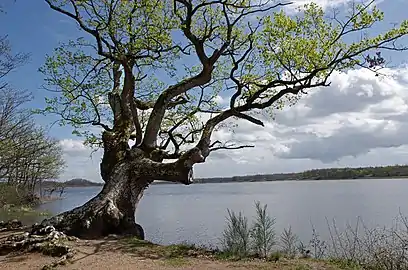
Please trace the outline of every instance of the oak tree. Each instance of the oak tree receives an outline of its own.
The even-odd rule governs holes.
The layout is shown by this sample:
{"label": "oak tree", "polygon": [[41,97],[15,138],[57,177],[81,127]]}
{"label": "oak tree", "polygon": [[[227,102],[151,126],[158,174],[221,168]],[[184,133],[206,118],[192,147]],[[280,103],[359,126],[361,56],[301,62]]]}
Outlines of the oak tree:
{"label": "oak tree", "polygon": [[[135,210],[146,188],[155,180],[171,181],[187,185],[191,183],[194,164],[205,162],[212,151],[245,147],[210,140],[214,130],[232,119],[242,119],[263,126],[260,112],[271,112],[285,105],[292,104],[313,88],[330,85],[330,75],[335,71],[341,72],[356,67],[367,68],[376,72],[376,67],[382,62],[366,56],[380,50],[405,50],[397,42],[408,33],[408,21],[404,21],[380,34],[372,35],[369,30],[383,20],[384,14],[371,2],[364,4],[353,4],[348,10],[324,12],[322,8],[312,3],[300,7],[295,14],[286,12],[290,3],[263,0],[140,0],[136,1],[114,0],[45,0],[51,9],[77,23],[83,35],[58,47],[41,69],[46,81],[45,87],[54,93],[47,98],[47,106],[42,112],[60,115],[61,123],[73,126],[75,134],[85,137],[85,143],[104,149],[99,171],[105,184],[100,193],[83,205],[44,221],[68,233],[82,237],[97,237],[111,233],[136,235],[143,238],[143,229],[135,222]],[[216,102],[218,96],[229,99],[228,106],[222,106]]]}

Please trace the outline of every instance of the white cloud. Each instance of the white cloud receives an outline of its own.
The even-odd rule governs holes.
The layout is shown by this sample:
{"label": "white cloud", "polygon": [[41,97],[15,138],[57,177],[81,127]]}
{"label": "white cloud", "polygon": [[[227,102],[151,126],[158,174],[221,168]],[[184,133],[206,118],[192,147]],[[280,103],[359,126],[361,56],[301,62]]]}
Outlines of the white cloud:
{"label": "white cloud", "polygon": [[[347,156],[356,156],[364,154],[381,147],[390,148],[408,144],[408,138],[404,135],[408,130],[408,98],[407,85],[408,69],[405,67],[397,70],[386,70],[389,77],[382,78],[376,77],[366,70],[354,70],[344,74],[335,74],[332,79],[332,86],[320,89],[304,99],[294,109],[304,113],[293,113],[288,116],[282,111],[277,118],[277,123],[286,123],[290,126],[297,126],[290,131],[284,135],[296,138],[296,141],[287,144],[289,151],[274,154],[283,158],[312,158],[327,162],[331,162]],[[296,115],[295,125],[291,123],[291,115]]]}
{"label": "white cloud", "polygon": [[[310,91],[295,106],[276,112],[275,121],[265,119],[265,128],[239,119],[233,133],[229,128],[222,128],[213,134],[213,139],[223,141],[236,141],[242,144],[252,144],[256,147],[230,151],[219,151],[212,153],[205,164],[200,164],[195,167],[195,177],[220,176],[297,171],[314,168],[338,166],[362,166],[406,163],[406,156],[408,152],[408,85],[408,65],[398,68],[385,70],[387,77],[376,77],[367,70],[353,70],[346,73],[335,73],[331,78],[331,86]],[[101,153],[96,153],[92,162],[89,157],[90,150],[85,148],[80,141],[66,139],[61,142],[68,161],[68,169],[64,177],[83,177],[100,182],[99,167]],[[228,101],[224,96],[223,101]]]}
{"label": "white cloud", "polygon": [[99,164],[101,157],[101,150],[91,155],[92,150],[85,146],[81,140],[69,139],[64,139],[59,141],[64,154],[63,156],[67,166],[64,172],[60,177],[61,180],[69,180],[73,178],[84,178],[89,179],[93,181],[101,181],[99,174]]}
{"label": "white cloud", "polygon": [[[384,77],[378,77],[366,70],[353,70],[346,73],[335,73],[331,79],[332,83],[330,87],[313,90],[294,106],[276,113],[276,121],[269,121],[263,130],[248,123],[239,124],[232,136],[244,144],[249,142],[255,144],[257,148],[241,150],[237,153],[218,153],[213,155],[207,164],[197,166],[197,173],[204,176],[209,172],[213,175],[225,175],[298,171],[312,168],[338,166],[357,166],[397,164],[406,162],[403,156],[408,148],[408,84],[408,67],[401,67],[397,69],[389,69],[384,71],[390,76]],[[236,163],[237,154],[241,163],[246,159],[245,166]]]}
{"label": "white cloud", "polygon": [[62,139],[64,140],[60,140],[60,144],[64,153],[73,155],[83,153],[87,153],[88,150],[81,141],[72,139]]}
{"label": "white cloud", "polygon": [[218,96],[215,96],[214,101],[219,105],[225,105],[227,102],[227,100],[226,100],[222,97],[220,95],[216,95]]}
{"label": "white cloud", "polygon": [[[296,12],[298,8],[303,6],[306,4],[313,2],[325,9],[343,6],[353,1],[354,0],[291,0],[292,4],[289,5],[285,7],[288,12]],[[379,2],[381,1],[376,0]]]}

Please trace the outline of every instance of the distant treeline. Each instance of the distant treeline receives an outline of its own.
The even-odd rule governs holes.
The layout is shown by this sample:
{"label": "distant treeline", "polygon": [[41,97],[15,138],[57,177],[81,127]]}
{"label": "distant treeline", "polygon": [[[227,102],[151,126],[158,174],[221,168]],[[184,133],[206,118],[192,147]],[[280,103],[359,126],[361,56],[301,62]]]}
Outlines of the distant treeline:
{"label": "distant treeline", "polygon": [[266,181],[309,180],[325,180],[348,179],[375,178],[397,178],[408,177],[408,165],[393,165],[395,166],[373,167],[345,168],[338,168],[316,169],[306,171],[298,173],[263,174],[243,176],[204,178],[193,179],[195,183],[210,183],[233,182],[259,182]]}
{"label": "distant treeline", "polygon": [[[395,166],[372,167],[344,168],[333,168],[308,170],[303,172],[295,173],[260,174],[256,175],[225,177],[203,178],[196,178],[193,183],[211,183],[234,182],[252,182],[275,181],[282,181],[319,180],[353,179],[368,178],[399,178],[408,177],[408,165],[393,165]],[[76,187],[101,186],[104,184],[89,181],[89,180],[77,178],[64,182],[43,181],[43,185],[48,187],[53,186],[56,184],[66,187]],[[158,181],[154,181],[154,184],[173,184],[172,182]]]}
{"label": "distant treeline", "polygon": [[76,178],[64,182],[50,181],[44,181],[42,184],[42,188],[46,188],[48,189],[56,187],[82,187],[99,186],[103,186],[103,183],[99,183],[90,181],[85,179],[80,178]]}

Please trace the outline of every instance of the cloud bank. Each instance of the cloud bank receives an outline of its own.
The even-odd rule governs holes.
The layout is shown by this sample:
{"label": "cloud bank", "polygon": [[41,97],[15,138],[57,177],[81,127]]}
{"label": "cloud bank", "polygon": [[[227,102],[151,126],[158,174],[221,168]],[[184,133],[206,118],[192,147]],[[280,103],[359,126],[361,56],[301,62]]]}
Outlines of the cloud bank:
{"label": "cloud bank", "polygon": [[[265,122],[265,127],[259,127],[245,121],[239,121],[233,132],[229,129],[223,128],[214,133],[213,140],[235,141],[245,144],[253,144],[256,148],[214,152],[205,164],[200,164],[195,167],[195,177],[227,176],[234,175],[298,171],[314,168],[346,166],[362,166],[406,163],[408,151],[408,94],[408,66],[403,66],[398,68],[383,70],[387,77],[377,77],[369,71],[364,69],[352,70],[346,73],[334,73],[331,78],[331,86],[312,90],[295,105],[276,112],[275,120],[270,119]],[[99,182],[99,164],[101,153],[97,153],[90,159],[90,150],[83,146],[80,140],[66,139],[61,141],[68,167],[62,178],[65,180],[74,177],[83,177]],[[221,96],[219,102],[226,101]]]}

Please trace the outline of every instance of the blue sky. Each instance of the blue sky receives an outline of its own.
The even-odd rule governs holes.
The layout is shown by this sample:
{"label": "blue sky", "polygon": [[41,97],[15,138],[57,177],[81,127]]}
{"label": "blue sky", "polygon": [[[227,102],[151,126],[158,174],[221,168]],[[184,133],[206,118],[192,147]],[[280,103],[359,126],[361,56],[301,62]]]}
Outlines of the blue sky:
{"label": "blue sky", "polygon": [[[18,0],[14,5],[9,0],[5,6],[6,10],[6,15],[0,16],[0,25],[4,25],[7,27],[3,28],[1,34],[7,34],[12,45],[12,49],[18,52],[31,53],[30,62],[9,75],[8,79],[16,88],[25,89],[33,93],[34,100],[27,105],[34,108],[44,108],[44,97],[49,93],[41,88],[44,78],[38,70],[44,62],[46,54],[52,54],[54,48],[57,47],[59,42],[63,42],[72,38],[77,38],[79,33],[77,26],[70,20],[51,10],[45,2],[41,0],[29,0],[31,1]],[[66,138],[70,133],[70,127],[60,128],[55,126],[50,130],[50,134],[58,138]],[[39,124],[47,126],[57,119],[52,116],[43,117],[38,115]]]}
{"label": "blue sky", "polygon": [[[53,50],[58,44],[72,38],[76,38],[81,35],[75,23],[66,17],[51,10],[43,0],[19,0],[14,4],[10,2],[5,5],[7,13],[0,16],[1,34],[7,34],[14,50],[24,52],[31,53],[30,62],[10,75],[7,79],[17,88],[30,90],[36,98],[28,105],[34,108],[43,108],[46,91],[41,89],[43,81],[43,75],[37,71],[44,62],[46,54],[52,54]],[[273,160],[262,167],[250,167],[250,164],[245,171],[238,161],[230,156],[228,166],[236,166],[237,174],[242,174],[262,171],[266,171],[272,167],[279,171],[299,170],[314,167],[331,166],[339,163],[328,164],[303,158],[296,158],[282,168],[280,158],[288,158],[275,156],[273,151],[264,155],[263,160],[267,159],[270,154]],[[408,0],[384,0],[378,5],[386,14],[386,21],[383,27],[375,29],[376,31],[389,27],[391,22],[397,22],[407,18]],[[61,139],[68,139],[81,151],[85,149],[80,147],[75,143],[79,142],[77,137],[71,135],[71,128],[54,126],[50,131],[51,135]],[[202,165],[198,170],[199,176],[210,176],[223,174],[222,170],[209,171],[212,165]],[[407,63],[408,58],[408,53],[391,54],[393,64]],[[56,120],[54,116],[42,117],[38,116],[38,123],[45,126]],[[345,161],[339,165],[357,164],[370,164],[369,159],[357,161],[353,160]],[[97,174],[90,176],[81,173],[67,175],[63,177],[87,177],[96,180]],[[328,0],[318,0],[319,3],[342,2],[341,0],[332,1]],[[68,162],[71,169],[77,165]],[[379,160],[374,159],[371,163],[378,164]],[[255,154],[257,150],[247,150],[252,152],[246,152]],[[222,158],[222,153],[220,155],[213,158]],[[239,156],[244,152],[237,151]],[[400,160],[396,157],[395,164]],[[298,0],[299,3],[307,0]],[[291,169],[295,166],[300,169]],[[389,161],[394,164],[394,159]],[[236,174],[232,172],[226,175]],[[269,140],[269,144],[274,143]],[[294,125],[293,121],[290,125]]]}
{"label": "blue sky", "polygon": [[[5,32],[0,34],[7,34],[15,51],[31,53],[31,57],[30,62],[9,76],[9,80],[15,87],[31,91],[34,95],[34,99],[29,105],[33,107],[44,107],[44,98],[48,93],[41,88],[44,79],[42,74],[38,72],[38,69],[44,62],[46,54],[52,54],[54,48],[61,42],[76,38],[83,34],[79,30],[75,23],[70,19],[50,9],[44,0],[18,0],[13,5],[11,0],[7,0],[5,6],[7,10],[6,14],[0,17],[0,25],[5,25]],[[408,17],[406,11],[408,8],[408,1],[400,0],[386,0],[381,2],[379,6],[385,13],[390,22],[394,21],[398,22]],[[62,128],[54,126],[50,131],[52,135],[62,139],[69,137],[70,129],[69,127]],[[39,123],[42,125],[48,125],[57,119],[53,116],[44,117],[38,116]],[[401,55],[393,59],[393,63],[408,60],[408,53],[401,58]],[[381,30],[381,27],[375,30]]]}

